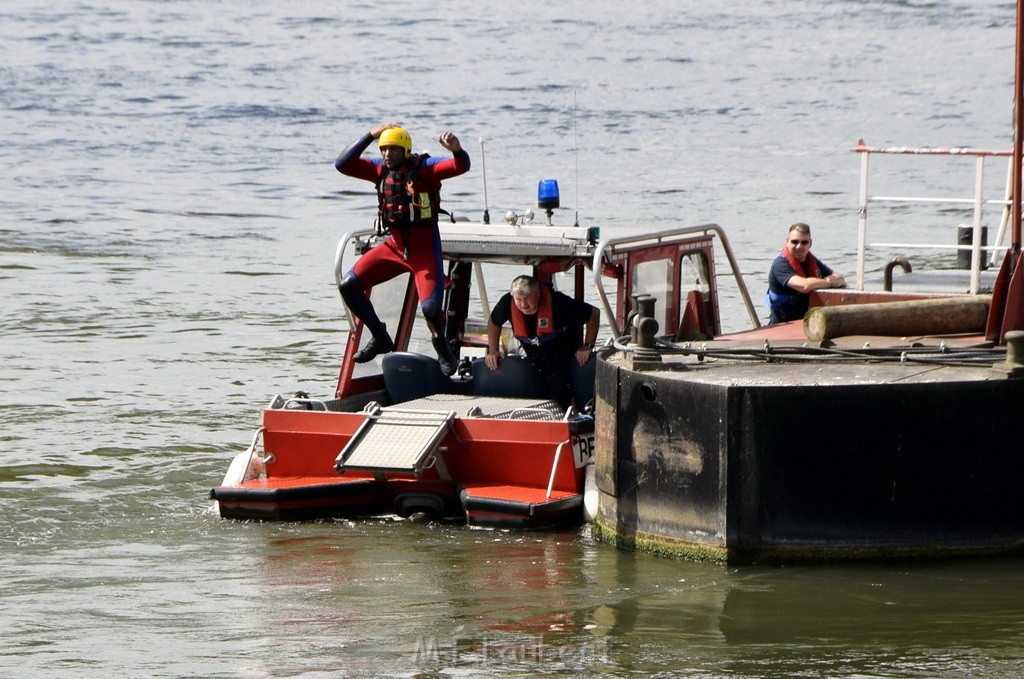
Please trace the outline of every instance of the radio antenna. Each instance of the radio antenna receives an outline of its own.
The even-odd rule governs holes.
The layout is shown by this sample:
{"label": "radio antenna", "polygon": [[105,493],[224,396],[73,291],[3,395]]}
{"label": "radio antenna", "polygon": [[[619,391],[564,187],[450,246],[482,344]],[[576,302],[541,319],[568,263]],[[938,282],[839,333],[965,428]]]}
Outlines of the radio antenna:
{"label": "radio antenna", "polygon": [[479,140],[481,155],[481,164],[483,184],[484,203],[483,222],[485,224],[490,224],[487,193],[486,170],[484,147],[485,139],[481,136]]}
{"label": "radio antenna", "polygon": [[579,227],[579,200],[578,196],[579,182],[577,132],[577,108],[576,99],[577,91],[574,89],[573,121],[574,143],[575,177],[575,203],[576,203],[574,227]]}

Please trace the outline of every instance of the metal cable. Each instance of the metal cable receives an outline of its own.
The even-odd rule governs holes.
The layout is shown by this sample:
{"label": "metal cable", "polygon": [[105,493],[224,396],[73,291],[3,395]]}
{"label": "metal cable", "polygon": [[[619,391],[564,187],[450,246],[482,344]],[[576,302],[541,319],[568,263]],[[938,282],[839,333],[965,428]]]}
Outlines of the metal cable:
{"label": "metal cable", "polygon": [[[908,363],[953,366],[988,366],[1006,359],[1006,348],[956,348],[942,344],[937,347],[898,347],[849,349],[809,346],[772,346],[766,342],[763,348],[741,347],[734,348],[702,345],[694,346],[690,343],[676,344],[664,339],[656,339],[657,350],[664,355],[694,356],[700,361],[709,358],[768,363],[852,363],[857,362],[880,363]],[[612,345],[617,351],[628,352],[636,351],[639,347],[629,344],[629,337],[625,336],[615,340]]]}

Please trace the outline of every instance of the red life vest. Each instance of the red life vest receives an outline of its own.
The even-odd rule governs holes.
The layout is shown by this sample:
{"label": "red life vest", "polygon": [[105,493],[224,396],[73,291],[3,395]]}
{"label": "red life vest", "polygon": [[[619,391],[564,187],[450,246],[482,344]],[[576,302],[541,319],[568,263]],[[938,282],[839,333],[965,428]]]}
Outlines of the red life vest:
{"label": "red life vest", "polygon": [[530,337],[526,317],[515,304],[514,299],[511,303],[511,319],[514,336],[523,344],[541,344],[558,336],[560,330],[554,326],[552,303],[552,291],[547,285],[541,284],[539,288],[539,295],[537,312],[534,316],[536,320],[536,337]]}
{"label": "red life vest", "polygon": [[809,251],[803,263],[797,260],[788,249],[784,247],[782,252],[796,274],[804,278],[821,278],[821,269],[818,261]]}
{"label": "red life vest", "polygon": [[436,225],[438,218],[440,185],[429,185],[419,177],[418,169],[427,156],[412,154],[398,168],[390,169],[382,163],[379,167],[377,185],[379,212],[382,224],[388,227],[396,226],[403,227],[409,226]]}

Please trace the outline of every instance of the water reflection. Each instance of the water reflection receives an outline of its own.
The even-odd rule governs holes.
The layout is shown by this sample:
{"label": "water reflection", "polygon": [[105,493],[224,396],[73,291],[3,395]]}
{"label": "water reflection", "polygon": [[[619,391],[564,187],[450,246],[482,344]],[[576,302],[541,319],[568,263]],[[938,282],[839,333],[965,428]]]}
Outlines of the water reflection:
{"label": "water reflection", "polygon": [[927,674],[1008,668],[1024,641],[1024,577],[1019,559],[935,564],[733,569],[633,554],[592,543],[585,532],[526,534],[384,520],[251,527],[267,534],[265,544],[248,555],[258,584],[250,593],[258,602],[253,631],[279,648],[278,662],[301,671],[399,672],[411,668],[426,672],[467,669],[611,672],[619,676],[647,676],[667,667],[686,667],[697,672],[752,676],[771,674],[877,674],[880,670]]}

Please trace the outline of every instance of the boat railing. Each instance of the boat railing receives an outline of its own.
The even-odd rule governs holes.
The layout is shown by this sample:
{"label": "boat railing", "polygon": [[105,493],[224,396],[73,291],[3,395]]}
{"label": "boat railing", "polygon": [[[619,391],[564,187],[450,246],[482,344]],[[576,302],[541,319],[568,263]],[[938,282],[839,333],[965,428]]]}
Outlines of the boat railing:
{"label": "boat railing", "polygon": [[710,223],[701,225],[681,228],[652,234],[637,235],[603,239],[598,244],[594,253],[592,270],[594,279],[594,285],[605,315],[613,329],[616,337],[621,337],[624,331],[618,326],[615,313],[604,287],[603,266],[606,255],[613,250],[621,250],[645,246],[668,244],[698,235],[712,234],[717,236],[731,268],[732,275],[735,281],[753,327],[758,329],[761,325],[738,264],[724,230],[717,224]]}
{"label": "boat railing", "polygon": [[[876,148],[868,147],[862,138],[853,150],[861,155],[861,175],[859,201],[858,247],[856,277],[856,288],[864,291],[866,260],[868,250],[906,250],[913,249],[971,251],[970,294],[979,293],[983,251],[988,255],[990,264],[997,265],[1006,248],[1002,245],[1009,221],[1009,199],[1010,185],[1008,171],[1006,193],[1001,199],[986,198],[984,194],[985,162],[992,157],[1009,158],[1012,165],[1011,152],[956,147],[944,148],[924,148],[902,147]],[[973,197],[934,197],[870,195],[868,187],[869,158],[874,155],[975,157],[975,181]],[[973,216],[971,224],[971,244],[884,242],[868,242],[868,205],[876,203],[905,204],[936,204],[973,206]],[[982,245],[985,208],[990,206],[1001,206],[1002,216],[994,244]]]}
{"label": "boat railing", "polygon": [[562,452],[564,447],[571,444],[571,440],[567,440],[558,444],[555,451],[545,497],[547,499],[551,498]]}

